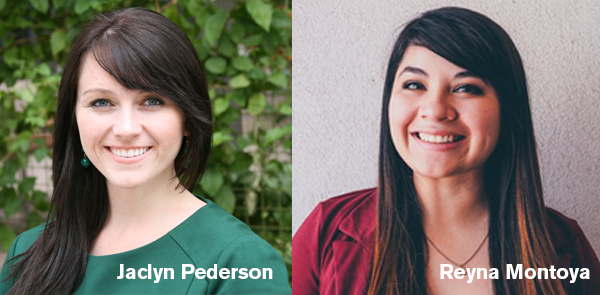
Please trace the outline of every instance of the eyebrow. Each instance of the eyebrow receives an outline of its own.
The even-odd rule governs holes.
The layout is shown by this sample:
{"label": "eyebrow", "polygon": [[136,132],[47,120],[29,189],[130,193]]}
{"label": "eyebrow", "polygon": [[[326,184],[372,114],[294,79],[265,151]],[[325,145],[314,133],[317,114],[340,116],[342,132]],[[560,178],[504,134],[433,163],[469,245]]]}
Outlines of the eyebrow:
{"label": "eyebrow", "polygon": [[420,69],[421,68],[407,66],[400,72],[398,76],[399,76],[406,72],[424,76],[428,77],[428,75],[424,70]]}
{"label": "eyebrow", "polygon": [[[417,67],[406,66],[398,75],[399,76],[406,72],[411,73],[418,75],[423,75],[421,76],[429,77],[427,73],[423,70]],[[460,78],[471,77],[478,78],[482,80],[484,80],[479,76],[472,72],[467,70],[455,74],[454,78]]]}
{"label": "eyebrow", "polygon": [[83,92],[82,95],[82,96],[86,94],[86,93],[93,92],[97,92],[102,93],[106,95],[109,95],[114,96],[114,93],[110,90],[102,88],[92,88],[94,89],[89,89]]}

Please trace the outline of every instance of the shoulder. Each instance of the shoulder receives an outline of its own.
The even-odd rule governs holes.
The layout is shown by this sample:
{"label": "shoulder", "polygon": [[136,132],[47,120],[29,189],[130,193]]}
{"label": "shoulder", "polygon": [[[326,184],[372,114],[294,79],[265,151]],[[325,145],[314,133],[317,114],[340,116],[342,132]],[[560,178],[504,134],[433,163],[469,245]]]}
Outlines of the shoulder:
{"label": "shoulder", "polygon": [[325,213],[334,213],[337,215],[341,215],[340,217],[347,215],[359,206],[368,205],[376,201],[377,190],[375,187],[366,189],[350,192],[321,201],[317,207]]}
{"label": "shoulder", "polygon": [[14,257],[28,250],[31,245],[36,241],[43,232],[47,223],[44,223],[36,227],[28,230],[20,234],[13,242],[11,248],[10,253],[14,253]]}
{"label": "shoulder", "polygon": [[557,255],[567,264],[572,265],[577,265],[582,266],[587,265],[593,268],[598,272],[598,276],[600,276],[600,263],[597,258],[595,252],[578,223],[576,221],[553,209],[547,207],[547,224],[549,233]]}
{"label": "shoulder", "polygon": [[262,247],[267,247],[274,251],[271,245],[254,233],[248,226],[213,202],[208,201],[206,205],[201,208],[188,219],[174,230],[169,233],[170,236],[185,253],[194,261],[198,261],[203,260],[208,257],[218,258],[228,246],[242,243],[249,246]]}
{"label": "shoulder", "polygon": [[546,219],[548,230],[555,248],[558,253],[572,251],[573,241],[580,239],[584,236],[583,232],[577,222],[573,219],[568,217],[557,210],[547,207],[546,210]]}
{"label": "shoulder", "polygon": [[594,250],[580,227],[576,221],[553,209],[547,207],[547,226],[556,252],[563,267],[587,269],[589,273],[588,279],[582,280],[577,280],[576,284],[573,284],[569,287],[573,294],[597,294],[600,289],[600,262]]}
{"label": "shoulder", "polygon": [[236,294],[242,290],[249,294],[292,294],[288,282],[288,272],[282,257],[269,243],[256,234],[244,223],[208,199],[206,204],[180,226],[168,234],[197,267],[227,269],[233,272],[238,270],[240,277],[244,272],[252,277],[256,269],[260,269],[269,280],[240,280],[230,279],[210,281],[207,294]]}
{"label": "shoulder", "polygon": [[377,188],[369,188],[348,193],[330,198],[319,203],[303,223],[296,234],[298,241],[307,239],[302,237],[305,231],[317,232],[320,237],[312,237],[308,239],[314,241],[318,241],[324,245],[330,244],[332,240],[338,237],[338,233],[340,232],[369,247],[375,229],[376,221]]}

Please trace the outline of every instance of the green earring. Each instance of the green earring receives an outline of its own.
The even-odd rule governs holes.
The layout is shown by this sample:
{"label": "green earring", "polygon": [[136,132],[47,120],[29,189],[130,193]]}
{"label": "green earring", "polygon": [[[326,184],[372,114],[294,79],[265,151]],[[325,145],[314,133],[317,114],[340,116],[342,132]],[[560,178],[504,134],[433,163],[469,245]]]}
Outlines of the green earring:
{"label": "green earring", "polygon": [[89,167],[91,163],[89,159],[86,155],[84,150],[83,149],[82,147],[82,152],[84,152],[83,158],[84,157],[81,161],[81,165],[85,168],[88,168]]}

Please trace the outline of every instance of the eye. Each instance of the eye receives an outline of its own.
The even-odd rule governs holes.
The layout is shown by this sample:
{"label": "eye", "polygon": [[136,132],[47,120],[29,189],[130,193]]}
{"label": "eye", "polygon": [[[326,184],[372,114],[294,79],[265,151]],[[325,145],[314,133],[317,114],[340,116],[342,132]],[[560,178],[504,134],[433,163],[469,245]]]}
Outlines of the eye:
{"label": "eye", "polygon": [[164,103],[161,99],[154,97],[153,97],[146,99],[144,102],[145,105],[150,106],[159,106],[164,104]]}
{"label": "eye", "polygon": [[96,99],[90,104],[90,106],[99,108],[106,107],[110,106],[111,102],[106,99],[100,98]]}
{"label": "eye", "polygon": [[455,88],[454,92],[459,93],[466,93],[476,95],[481,95],[484,93],[482,89],[478,86],[470,84],[464,84],[466,85],[461,85]]}
{"label": "eye", "polygon": [[402,86],[403,89],[410,90],[423,90],[426,88],[421,83],[414,81],[406,81]]}

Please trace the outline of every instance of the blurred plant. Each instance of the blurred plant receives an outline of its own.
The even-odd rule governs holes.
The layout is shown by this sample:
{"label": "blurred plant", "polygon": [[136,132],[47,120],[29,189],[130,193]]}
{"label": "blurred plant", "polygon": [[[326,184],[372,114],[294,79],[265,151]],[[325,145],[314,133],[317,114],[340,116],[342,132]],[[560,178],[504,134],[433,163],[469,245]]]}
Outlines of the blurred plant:
{"label": "blurred plant", "polygon": [[[137,6],[158,11],[179,25],[191,39],[205,68],[213,106],[214,121],[213,154],[207,172],[193,192],[209,197],[226,210],[247,223],[282,254],[291,275],[291,65],[291,1],[275,0],[223,1],[193,0],[151,1],[77,0],[0,0],[0,208],[4,213],[0,220],[0,245],[6,252],[19,231],[40,225],[49,212],[48,194],[33,188],[37,179],[18,173],[28,166],[29,156],[33,155],[38,162],[51,155],[51,135],[56,106],[56,96],[63,66],[76,28],[87,21],[92,13]],[[21,211],[25,219],[22,225],[9,224],[9,218]]]}

